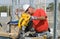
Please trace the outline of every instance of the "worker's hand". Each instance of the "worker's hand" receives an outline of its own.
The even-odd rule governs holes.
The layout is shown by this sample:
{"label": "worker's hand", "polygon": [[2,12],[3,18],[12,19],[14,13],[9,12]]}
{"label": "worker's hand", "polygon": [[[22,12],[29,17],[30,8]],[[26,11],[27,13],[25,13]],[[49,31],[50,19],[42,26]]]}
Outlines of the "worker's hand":
{"label": "worker's hand", "polygon": [[19,12],[19,9],[16,9],[16,12]]}
{"label": "worker's hand", "polygon": [[19,10],[17,9],[16,8],[15,14],[18,15]]}
{"label": "worker's hand", "polygon": [[15,11],[15,15],[18,15],[17,11],[16,13]]}

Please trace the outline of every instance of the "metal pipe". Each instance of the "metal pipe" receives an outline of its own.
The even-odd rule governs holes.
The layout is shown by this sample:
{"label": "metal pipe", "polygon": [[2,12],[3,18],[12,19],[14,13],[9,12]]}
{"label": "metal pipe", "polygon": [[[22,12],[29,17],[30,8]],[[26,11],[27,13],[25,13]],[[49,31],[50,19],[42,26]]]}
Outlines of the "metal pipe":
{"label": "metal pipe", "polygon": [[33,1],[35,0],[28,0],[30,1],[30,5],[33,6]]}
{"label": "metal pipe", "polygon": [[58,39],[57,32],[57,6],[58,8],[57,4],[57,0],[54,0],[54,6],[55,4],[54,9],[54,34],[53,39]]}

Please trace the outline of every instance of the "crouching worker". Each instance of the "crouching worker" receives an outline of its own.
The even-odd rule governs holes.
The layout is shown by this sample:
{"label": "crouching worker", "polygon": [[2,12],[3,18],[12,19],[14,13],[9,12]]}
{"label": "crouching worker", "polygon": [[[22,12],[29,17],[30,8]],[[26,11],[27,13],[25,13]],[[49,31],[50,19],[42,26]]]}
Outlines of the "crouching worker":
{"label": "crouching worker", "polygon": [[49,28],[47,17],[47,16],[44,10],[40,8],[41,9],[36,9],[36,10],[28,4],[24,4],[26,5],[23,5],[23,8],[26,13],[27,11],[29,15],[30,14],[33,20],[32,19],[33,23],[33,26],[32,26],[36,32],[35,35],[38,36],[40,36],[38,34],[42,35],[45,34],[48,36],[46,37],[50,37]]}

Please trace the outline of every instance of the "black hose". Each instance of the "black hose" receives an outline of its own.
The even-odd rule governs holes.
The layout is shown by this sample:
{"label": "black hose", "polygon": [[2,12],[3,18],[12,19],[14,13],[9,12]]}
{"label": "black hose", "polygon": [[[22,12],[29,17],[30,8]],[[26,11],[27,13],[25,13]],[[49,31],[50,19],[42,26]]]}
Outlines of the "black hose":
{"label": "black hose", "polygon": [[2,24],[0,23],[1,28],[2,26]]}

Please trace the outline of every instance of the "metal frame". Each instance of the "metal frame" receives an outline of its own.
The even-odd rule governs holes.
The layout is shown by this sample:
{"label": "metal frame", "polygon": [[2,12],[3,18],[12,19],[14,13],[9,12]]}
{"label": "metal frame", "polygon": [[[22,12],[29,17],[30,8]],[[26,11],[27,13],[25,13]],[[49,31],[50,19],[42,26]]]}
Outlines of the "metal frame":
{"label": "metal frame", "polygon": [[55,4],[54,9],[54,30],[53,34],[54,32],[53,39],[58,39],[57,30],[57,13],[58,7],[57,0],[54,0],[54,6]]}

